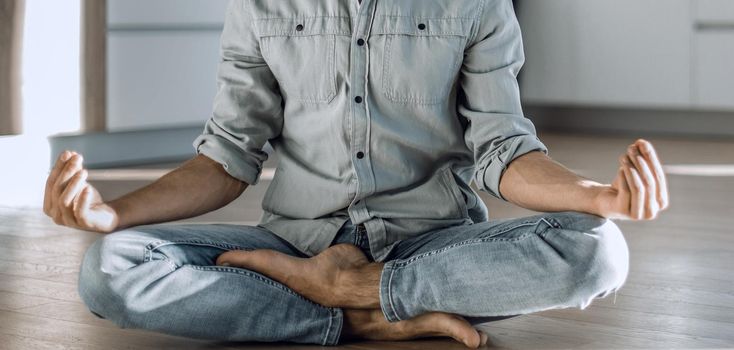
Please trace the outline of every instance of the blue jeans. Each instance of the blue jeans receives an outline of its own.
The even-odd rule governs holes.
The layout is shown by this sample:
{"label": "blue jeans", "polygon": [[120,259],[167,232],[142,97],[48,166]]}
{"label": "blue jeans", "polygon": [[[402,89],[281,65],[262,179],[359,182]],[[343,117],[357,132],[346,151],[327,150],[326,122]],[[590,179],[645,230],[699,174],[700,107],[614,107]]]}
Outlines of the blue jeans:
{"label": "blue jeans", "polygon": [[[343,320],[342,309],[324,307],[308,300],[281,284],[251,270],[214,265],[217,256],[228,250],[272,249],[296,256],[305,256],[289,244],[264,228],[253,226],[222,224],[175,224],[138,226],[103,236],[87,249],[80,271],[79,294],[91,312],[126,328],[141,328],[179,336],[230,341],[284,341],[330,345],[338,344]],[[603,297],[621,287],[628,273],[628,250],[622,234],[613,221],[589,214],[568,211],[444,228],[399,242],[385,261],[380,283],[381,308],[388,321],[406,320],[429,311],[441,311],[463,315],[473,324],[514,315],[526,314],[549,309],[573,307],[584,308],[596,297]],[[348,243],[358,246],[370,258],[369,244],[362,228],[347,221],[331,244]]]}

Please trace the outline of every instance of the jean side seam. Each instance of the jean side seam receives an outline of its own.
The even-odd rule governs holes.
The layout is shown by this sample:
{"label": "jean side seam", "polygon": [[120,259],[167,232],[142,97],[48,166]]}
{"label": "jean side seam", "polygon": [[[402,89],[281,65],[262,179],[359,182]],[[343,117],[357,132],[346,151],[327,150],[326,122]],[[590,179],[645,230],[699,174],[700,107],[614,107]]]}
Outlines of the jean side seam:
{"label": "jean side seam", "polygon": [[389,261],[382,266],[382,271],[380,274],[380,310],[382,310],[382,313],[388,321],[390,320],[389,311],[387,308],[387,303],[389,303],[385,300],[387,297],[387,284],[386,277],[387,273],[391,270],[391,264]]}
{"label": "jean side seam", "polygon": [[331,334],[331,329],[333,321],[333,315],[331,314],[331,310],[328,310],[330,314],[329,315],[329,319],[327,327],[326,332],[322,341],[322,345],[328,345],[329,338],[330,332]]}
{"label": "jean side seam", "polygon": [[340,340],[341,330],[343,326],[343,313],[341,309],[337,308],[329,308],[330,317],[329,318],[329,323],[326,334],[323,341],[322,340],[322,345],[329,346],[338,345]]}
{"label": "jean side seam", "polygon": [[250,248],[235,244],[227,243],[216,242],[203,240],[191,239],[193,240],[160,240],[152,242],[146,245],[146,248],[150,250],[155,250],[163,246],[181,244],[202,246],[206,246],[214,248],[218,248],[228,250],[251,250]]}
{"label": "jean side seam", "polygon": [[193,269],[205,271],[209,271],[226,272],[233,273],[249,277],[257,280],[263,283],[283,291],[300,298],[304,300],[319,306],[322,307],[324,306],[319,305],[297,293],[291,289],[281,284],[245,269],[221,266],[210,266],[188,265],[183,265],[183,267],[189,267]]}
{"label": "jean side seam", "polygon": [[398,321],[402,321],[402,319],[399,315],[395,306],[395,304],[393,300],[392,285],[393,278],[395,271],[396,273],[396,268],[392,268],[391,271],[390,277],[388,283],[388,297],[393,314],[394,318]]}
{"label": "jean side seam", "polygon": [[391,269],[391,264],[392,263],[388,262],[383,265],[383,269],[380,275],[380,286],[379,290],[380,308],[382,312],[384,317],[389,321],[391,319],[390,312],[388,308],[387,293],[387,275]]}
{"label": "jean side seam", "polygon": [[394,322],[402,320],[398,314],[394,303],[391,290],[393,277],[395,272],[394,261],[390,261],[384,265],[383,272],[380,283],[381,287],[380,304],[384,315],[389,322]]}

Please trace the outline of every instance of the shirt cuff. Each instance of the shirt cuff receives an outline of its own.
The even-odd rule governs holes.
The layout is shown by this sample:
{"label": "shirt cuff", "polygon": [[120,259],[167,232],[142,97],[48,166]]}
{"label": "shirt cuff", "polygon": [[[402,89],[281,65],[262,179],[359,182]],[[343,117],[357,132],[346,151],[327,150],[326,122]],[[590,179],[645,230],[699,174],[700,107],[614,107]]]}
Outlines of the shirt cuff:
{"label": "shirt cuff", "polygon": [[488,160],[485,167],[477,172],[477,184],[482,184],[480,188],[500,199],[507,201],[500,193],[499,189],[500,179],[506,168],[514,159],[526,153],[537,150],[542,152],[548,155],[548,148],[534,135],[521,135],[505,140],[498,150]]}
{"label": "shirt cuff", "polygon": [[194,140],[193,145],[198,155],[202,154],[221,164],[227,173],[233,177],[252,186],[256,185],[259,181],[260,176],[262,172],[262,164],[267,158],[267,153],[260,151],[263,154],[253,155],[247,153],[223,137],[213,134],[202,134]]}

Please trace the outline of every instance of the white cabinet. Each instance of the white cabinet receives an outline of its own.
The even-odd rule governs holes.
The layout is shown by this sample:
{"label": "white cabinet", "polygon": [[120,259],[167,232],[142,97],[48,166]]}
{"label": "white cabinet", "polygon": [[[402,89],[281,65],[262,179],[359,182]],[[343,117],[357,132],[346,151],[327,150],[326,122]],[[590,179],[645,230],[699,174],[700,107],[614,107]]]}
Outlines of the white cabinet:
{"label": "white cabinet", "polygon": [[694,79],[693,92],[693,103],[696,108],[716,110],[734,110],[734,1],[728,0],[695,0],[694,5],[695,28],[693,58],[693,75]]}
{"label": "white cabinet", "polygon": [[734,40],[734,0],[524,0],[519,2],[518,16],[523,32],[526,56],[526,63],[521,75],[522,95],[525,103],[540,105],[569,105],[634,108],[695,109],[734,109]]}
{"label": "white cabinet", "polygon": [[202,125],[211,114],[213,100],[216,93],[216,75],[219,59],[219,42],[227,1],[223,0],[109,0],[108,5],[108,37],[107,130],[112,131]]}
{"label": "white cabinet", "polygon": [[734,30],[730,31],[705,31],[697,34],[695,54],[695,63],[694,106],[701,109],[722,110],[734,110]]}
{"label": "white cabinet", "polygon": [[734,1],[728,0],[690,0],[693,2],[694,14],[695,18],[699,23],[716,24],[734,24]]}
{"label": "white cabinet", "polygon": [[526,0],[520,2],[519,17],[523,31],[526,55],[526,62],[522,75],[522,92],[525,102],[538,103],[625,106],[687,106],[690,102],[690,11],[689,0]]}

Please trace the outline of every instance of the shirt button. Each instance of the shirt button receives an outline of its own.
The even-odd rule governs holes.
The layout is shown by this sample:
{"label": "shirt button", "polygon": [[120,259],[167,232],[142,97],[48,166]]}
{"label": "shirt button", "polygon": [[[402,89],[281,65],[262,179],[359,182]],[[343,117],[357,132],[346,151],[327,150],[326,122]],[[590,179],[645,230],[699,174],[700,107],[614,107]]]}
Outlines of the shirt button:
{"label": "shirt button", "polygon": [[302,31],[304,27],[302,24],[298,24],[296,27],[297,32],[298,31]]}
{"label": "shirt button", "polygon": [[356,155],[358,159],[360,159],[364,158],[364,153],[360,151],[359,153],[358,151]]}
{"label": "shirt button", "polygon": [[357,103],[361,103],[363,100],[364,99],[360,96],[356,96],[355,98],[355,102]]}
{"label": "shirt button", "polygon": [[424,30],[426,27],[427,26],[423,23],[419,23],[421,24],[418,24],[418,29],[420,30]]}
{"label": "shirt button", "polygon": [[357,44],[360,46],[363,46],[365,42],[362,38],[361,38],[357,40]]}

